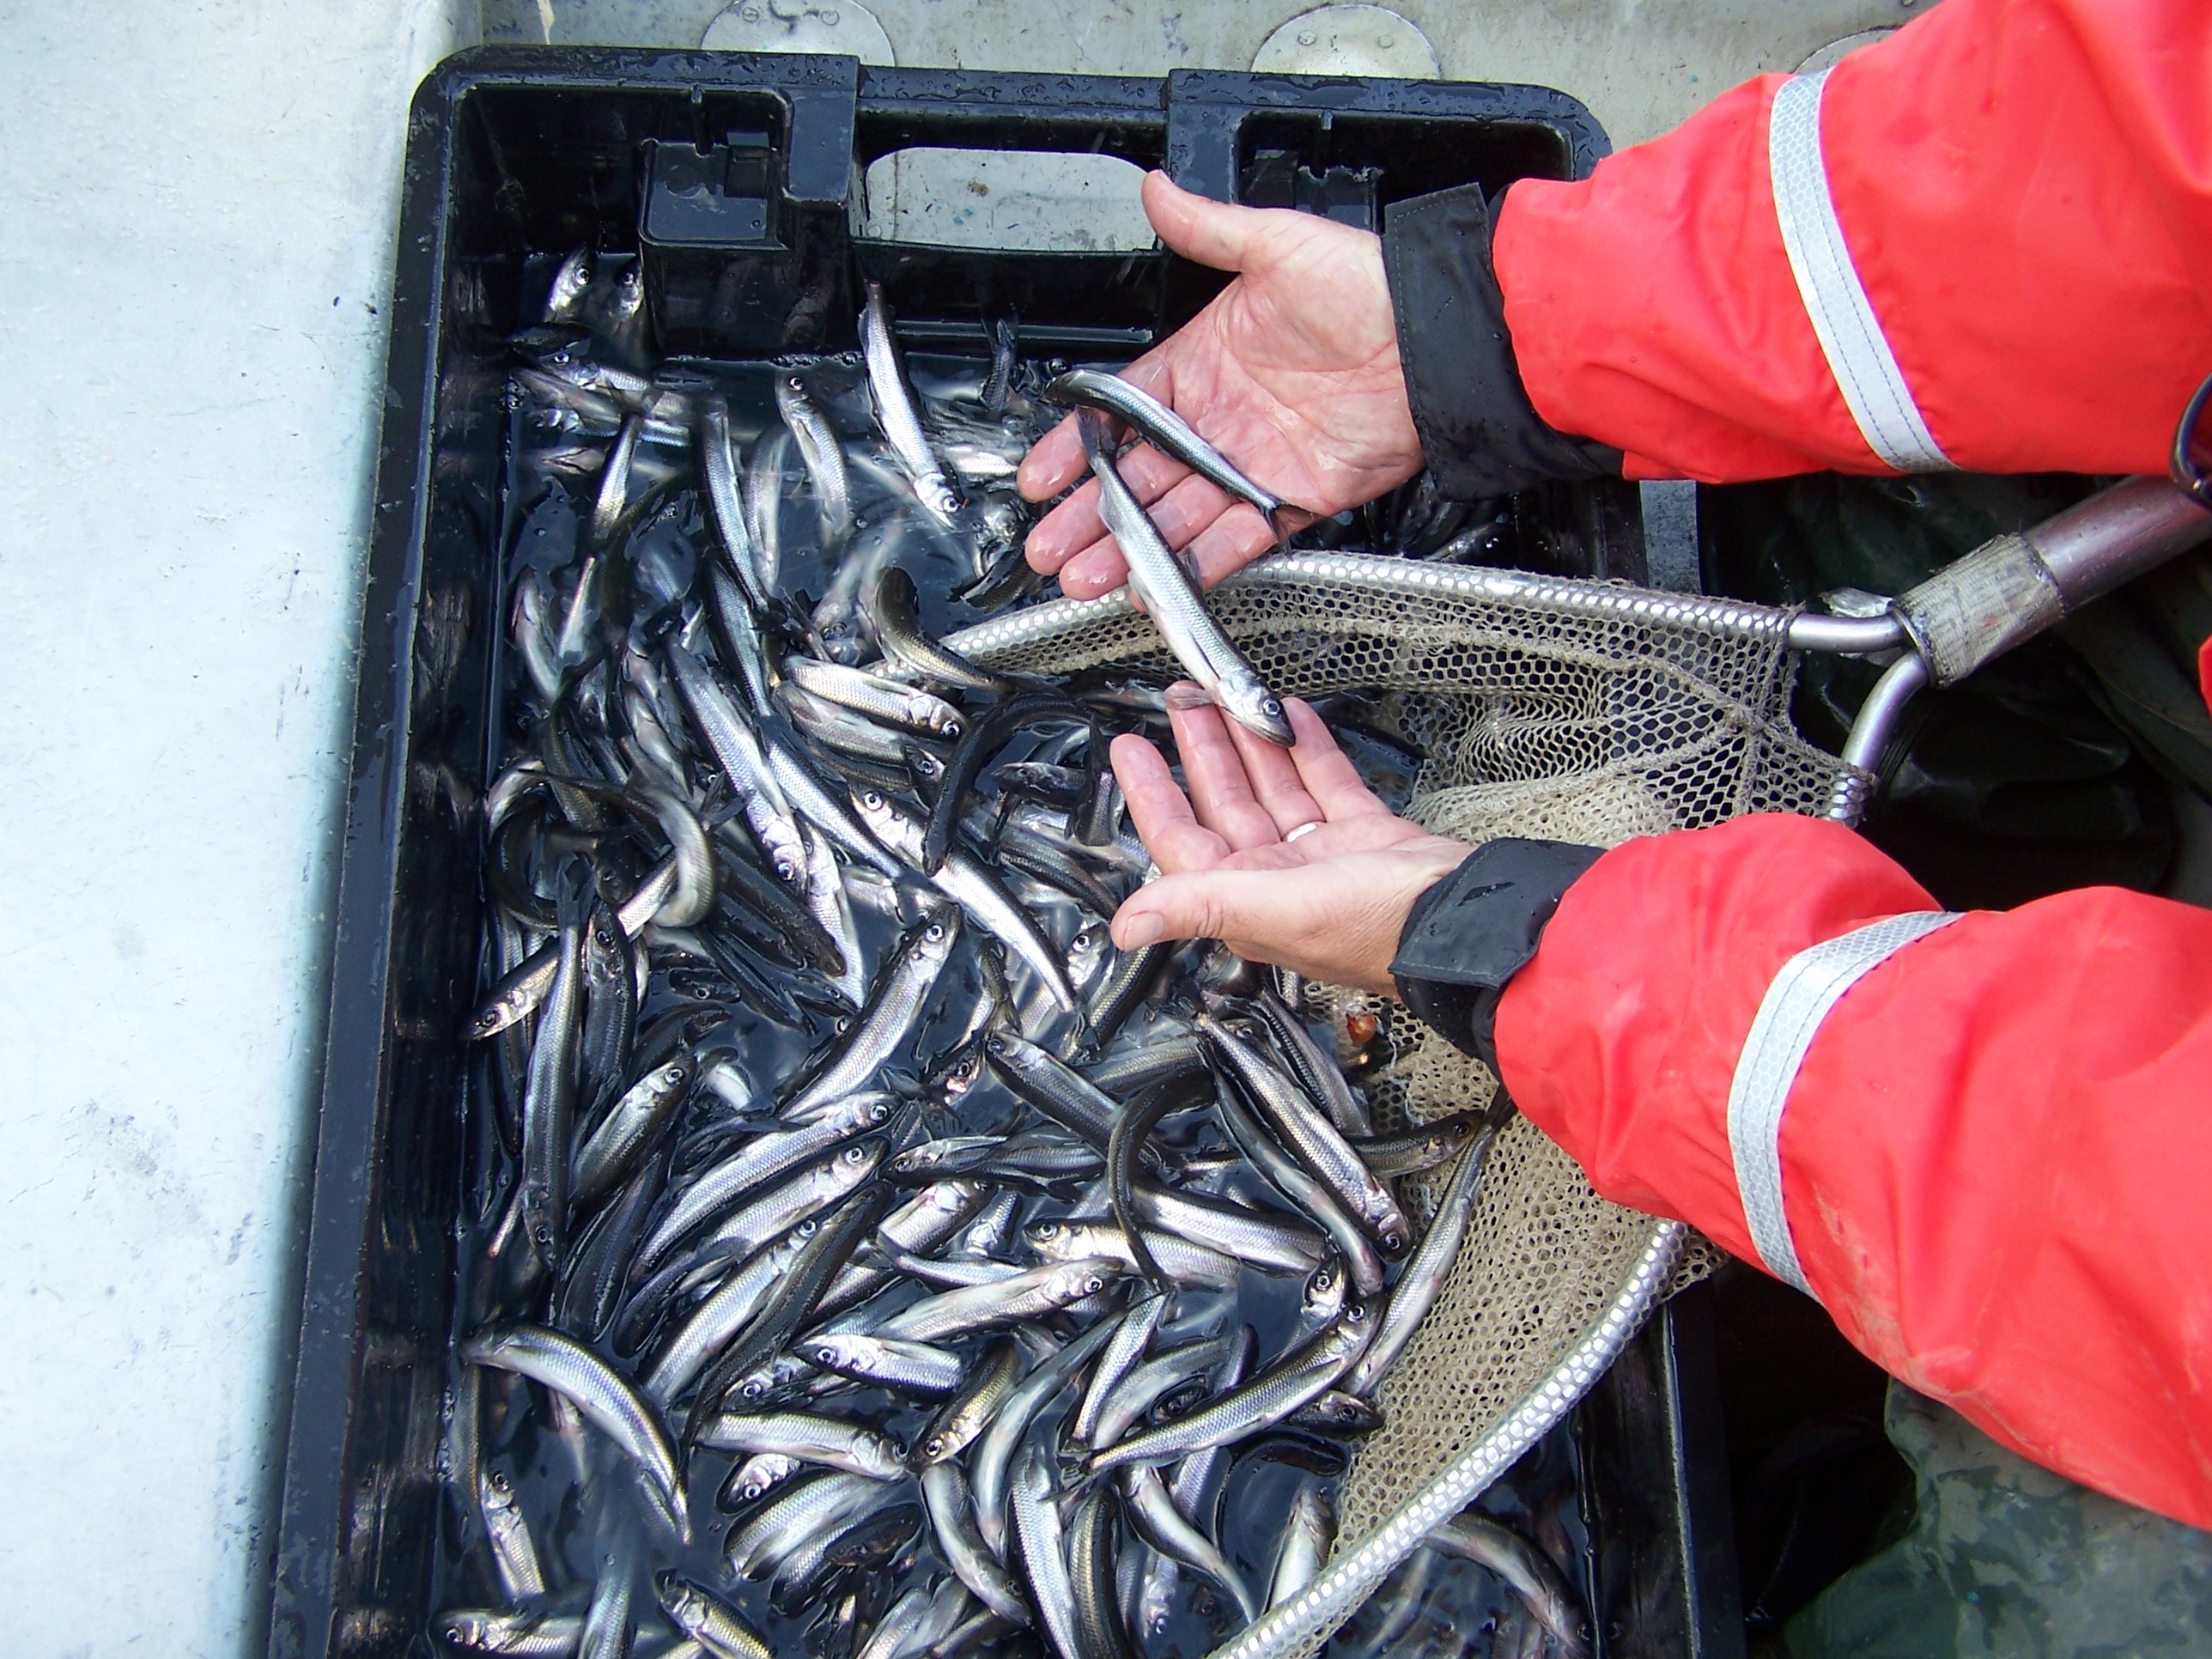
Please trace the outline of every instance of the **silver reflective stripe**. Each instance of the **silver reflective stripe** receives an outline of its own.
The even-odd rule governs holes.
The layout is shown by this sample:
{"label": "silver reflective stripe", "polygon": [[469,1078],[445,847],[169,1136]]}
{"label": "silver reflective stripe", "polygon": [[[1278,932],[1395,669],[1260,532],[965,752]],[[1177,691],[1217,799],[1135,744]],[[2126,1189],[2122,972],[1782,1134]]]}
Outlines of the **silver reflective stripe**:
{"label": "silver reflective stripe", "polygon": [[1863,975],[1901,947],[1958,919],[1958,913],[1917,912],[1890,917],[1800,952],[1782,966],[1765,994],[1735,1071],[1729,1100],[1728,1127],[1736,1180],[1753,1242],[1770,1272],[1801,1291],[1812,1295],[1799,1263],[1784,1209],[1778,1134],[1789,1094],[1813,1039],[1836,1002]]}
{"label": "silver reflective stripe", "polygon": [[1954,465],[1933,439],[1878,321],[1850,258],[1831,194],[1820,144],[1820,106],[1828,70],[1787,81],[1778,91],[1771,107],[1769,137],[1771,185],[1782,239],[1803,304],[1844,400],[1868,446],[1884,463],[1902,472],[1948,470]]}

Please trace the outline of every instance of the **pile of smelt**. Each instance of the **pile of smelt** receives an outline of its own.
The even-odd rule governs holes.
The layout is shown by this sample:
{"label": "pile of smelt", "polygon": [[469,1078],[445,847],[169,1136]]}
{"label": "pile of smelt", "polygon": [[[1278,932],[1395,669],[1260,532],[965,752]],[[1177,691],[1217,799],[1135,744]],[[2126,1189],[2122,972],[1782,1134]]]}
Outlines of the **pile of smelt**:
{"label": "pile of smelt", "polygon": [[[734,367],[639,363],[635,264],[576,255],[555,274],[545,322],[515,340],[504,760],[484,798],[487,989],[473,1019],[477,1158],[444,1469],[453,1502],[440,1638],[470,1653],[904,1659],[1015,1652],[1096,1659],[1194,1650],[1302,1590],[1331,1549],[1333,1487],[1353,1443],[1381,1423],[1376,1391],[1435,1297],[1468,1226],[1492,1126],[1473,1113],[1399,1133],[1375,1133],[1359,1087],[1372,1022],[1318,1022],[1220,946],[1112,947],[1105,920],[1148,872],[1103,757],[1111,734],[1162,722],[1158,686],[1002,678],[946,649],[924,620],[1024,596],[1011,471],[1052,402],[1096,406],[1273,508],[1194,437],[1079,372],[1048,385],[1000,328],[994,362],[918,396],[879,294],[868,295],[860,356]],[[1258,731],[1282,715],[1112,476],[1109,428],[1085,432],[1149,605],[1198,683]],[[1505,1558],[1571,1649],[1579,1618],[1555,1568],[1524,1540],[1482,1534]],[[1395,1184],[1426,1170],[1441,1194],[1424,1230]],[[1236,1480],[1280,1498],[1221,1506]]]}

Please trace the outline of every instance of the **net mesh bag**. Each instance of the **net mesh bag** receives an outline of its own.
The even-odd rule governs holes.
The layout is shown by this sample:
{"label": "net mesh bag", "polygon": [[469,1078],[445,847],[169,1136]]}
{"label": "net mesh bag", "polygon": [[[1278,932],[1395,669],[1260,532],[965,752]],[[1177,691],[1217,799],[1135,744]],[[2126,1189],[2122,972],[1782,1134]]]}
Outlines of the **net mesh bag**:
{"label": "net mesh bag", "polygon": [[[1292,554],[1265,561],[1231,578],[1210,597],[1213,613],[1279,695],[1347,695],[1424,757],[1407,812],[1431,830],[1470,842],[1512,835],[1601,845],[1761,811],[1851,817],[1869,780],[1796,736],[1786,716],[1793,660],[1785,646],[1789,614],[1756,606],[1531,574],[1342,554]],[[1659,1300],[1710,1270],[1718,1253],[1681,1227],[1607,1202],[1552,1141],[1516,1116],[1492,1145],[1470,1232],[1437,1302],[1381,1389],[1386,1422],[1355,1456],[1338,1498],[1339,1539],[1323,1575],[1220,1649],[1214,1659],[1298,1659],[1315,1651],[1431,1528],[1468,1503],[1571,1407]],[[963,632],[946,643],[994,669],[1064,673],[1100,669],[1160,682],[1179,673],[1153,626],[1120,593],[1093,602],[1051,602]],[[1341,1029],[1348,1014],[1373,1019],[1381,1062],[1364,1080],[1378,1130],[1399,1127],[1487,1103],[1496,1079],[1389,1000],[1335,987],[1306,986],[1306,1012]],[[1403,1194],[1425,1216],[1440,1171]]]}

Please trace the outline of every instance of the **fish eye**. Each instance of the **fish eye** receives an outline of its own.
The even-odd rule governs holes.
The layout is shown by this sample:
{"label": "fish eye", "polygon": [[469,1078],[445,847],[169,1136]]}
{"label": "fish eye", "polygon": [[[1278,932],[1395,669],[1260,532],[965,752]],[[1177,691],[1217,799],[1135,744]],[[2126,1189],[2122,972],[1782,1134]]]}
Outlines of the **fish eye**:
{"label": "fish eye", "polygon": [[1394,1231],[1384,1234],[1381,1241],[1386,1252],[1394,1254],[1403,1248],[1404,1242],[1401,1236]]}
{"label": "fish eye", "polygon": [[1261,706],[1262,712],[1270,716],[1276,716],[1281,714],[1282,709],[1279,701],[1271,696],[1261,698]]}
{"label": "fish eye", "polygon": [[931,922],[923,932],[925,939],[933,943],[942,940],[945,936],[945,929],[941,923]]}
{"label": "fish eye", "polygon": [[943,735],[949,738],[957,739],[962,735],[963,725],[961,721],[955,720],[944,722],[941,728]]}
{"label": "fish eye", "polygon": [[1103,1287],[1103,1279],[1102,1275],[1091,1274],[1085,1279],[1085,1283],[1087,1291],[1094,1294]]}
{"label": "fish eye", "polygon": [[878,1102],[870,1109],[871,1121],[881,1123],[888,1117],[890,1109],[888,1104]]}
{"label": "fish eye", "polygon": [[664,1083],[672,1085],[682,1082],[686,1074],[686,1067],[680,1063],[672,1065],[664,1071],[663,1077]]}
{"label": "fish eye", "polygon": [[870,790],[864,793],[862,801],[864,806],[872,811],[880,809],[884,804],[884,798],[879,792]]}
{"label": "fish eye", "polygon": [[1049,1241],[1060,1236],[1060,1224],[1052,1221],[1039,1223],[1030,1230],[1032,1237],[1041,1242]]}

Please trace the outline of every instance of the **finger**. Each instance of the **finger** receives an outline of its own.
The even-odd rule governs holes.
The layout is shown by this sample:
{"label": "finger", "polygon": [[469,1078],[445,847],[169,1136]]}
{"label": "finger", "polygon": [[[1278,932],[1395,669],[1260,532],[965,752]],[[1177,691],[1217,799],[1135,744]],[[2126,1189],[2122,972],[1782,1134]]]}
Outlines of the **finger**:
{"label": "finger", "polygon": [[1116,471],[1138,500],[1150,507],[1180,483],[1194,476],[1190,467],[1146,443],[1140,443],[1114,459]]}
{"label": "finger", "polygon": [[1031,447],[1017,470],[1017,488],[1024,497],[1031,501],[1042,501],[1060,492],[1083,475],[1087,465],[1074,417],[1062,420]]}
{"label": "finger", "polygon": [[1098,485],[1094,482],[1087,482],[1031,528],[1024,540],[1024,553],[1032,567],[1047,574],[1054,574],[1077,555],[1105,537],[1104,526],[1098,513]]}
{"label": "finger", "polygon": [[1219,835],[1232,850],[1241,851],[1280,842],[1281,830],[1255,797],[1247,769],[1219,711],[1209,705],[1176,709],[1171,690],[1170,717],[1197,820]]}
{"label": "finger", "polygon": [[[1085,483],[1032,528],[1024,549],[1033,568],[1048,575],[1064,567],[1072,559],[1107,536],[1098,507],[1098,485],[1094,482]],[[1142,445],[1115,463],[1117,471],[1139,501],[1149,507],[1193,475],[1189,468]]]}
{"label": "finger", "polygon": [[1212,586],[1237,569],[1278,549],[1277,537],[1264,516],[1249,504],[1238,502],[1188,543],[1187,553],[1202,586]]}
{"label": "finger", "polygon": [[1325,722],[1303,699],[1284,699],[1285,712],[1297,741],[1289,756],[1308,791],[1332,821],[1380,813],[1389,817],[1389,809],[1360,778],[1355,768],[1336,744]]}
{"label": "finger", "polygon": [[1202,477],[1187,473],[1175,486],[1148,504],[1146,511],[1171,549],[1186,548],[1238,502],[1224,491]]}
{"label": "finger", "polygon": [[1212,869],[1166,875],[1142,887],[1120,907],[1109,927],[1116,947],[1126,951],[1166,939],[1234,939],[1250,947],[1250,954],[1266,961],[1304,931],[1307,908],[1279,870]]}
{"label": "finger", "polygon": [[1225,204],[1181,190],[1161,171],[1148,173],[1142,185],[1142,201],[1152,225],[1168,247],[1184,257],[1218,270],[1240,270],[1251,244],[1270,222],[1267,210]]}
{"label": "finger", "polygon": [[1189,802],[1176,784],[1164,759],[1150,742],[1132,733],[1115,738],[1109,751],[1113,767],[1140,839],[1163,871],[1177,872],[1206,868],[1228,854],[1230,848],[1218,836],[1198,823]]}
{"label": "finger", "polygon": [[1060,568],[1060,587],[1065,597],[1078,599],[1094,599],[1121,586],[1127,580],[1127,565],[1115,543],[1110,538],[1101,538],[1072,558]]}
{"label": "finger", "polygon": [[1226,731],[1240,757],[1253,795],[1282,836],[1306,826],[1326,823],[1327,812],[1309,790],[1291,753],[1229,721]]}

